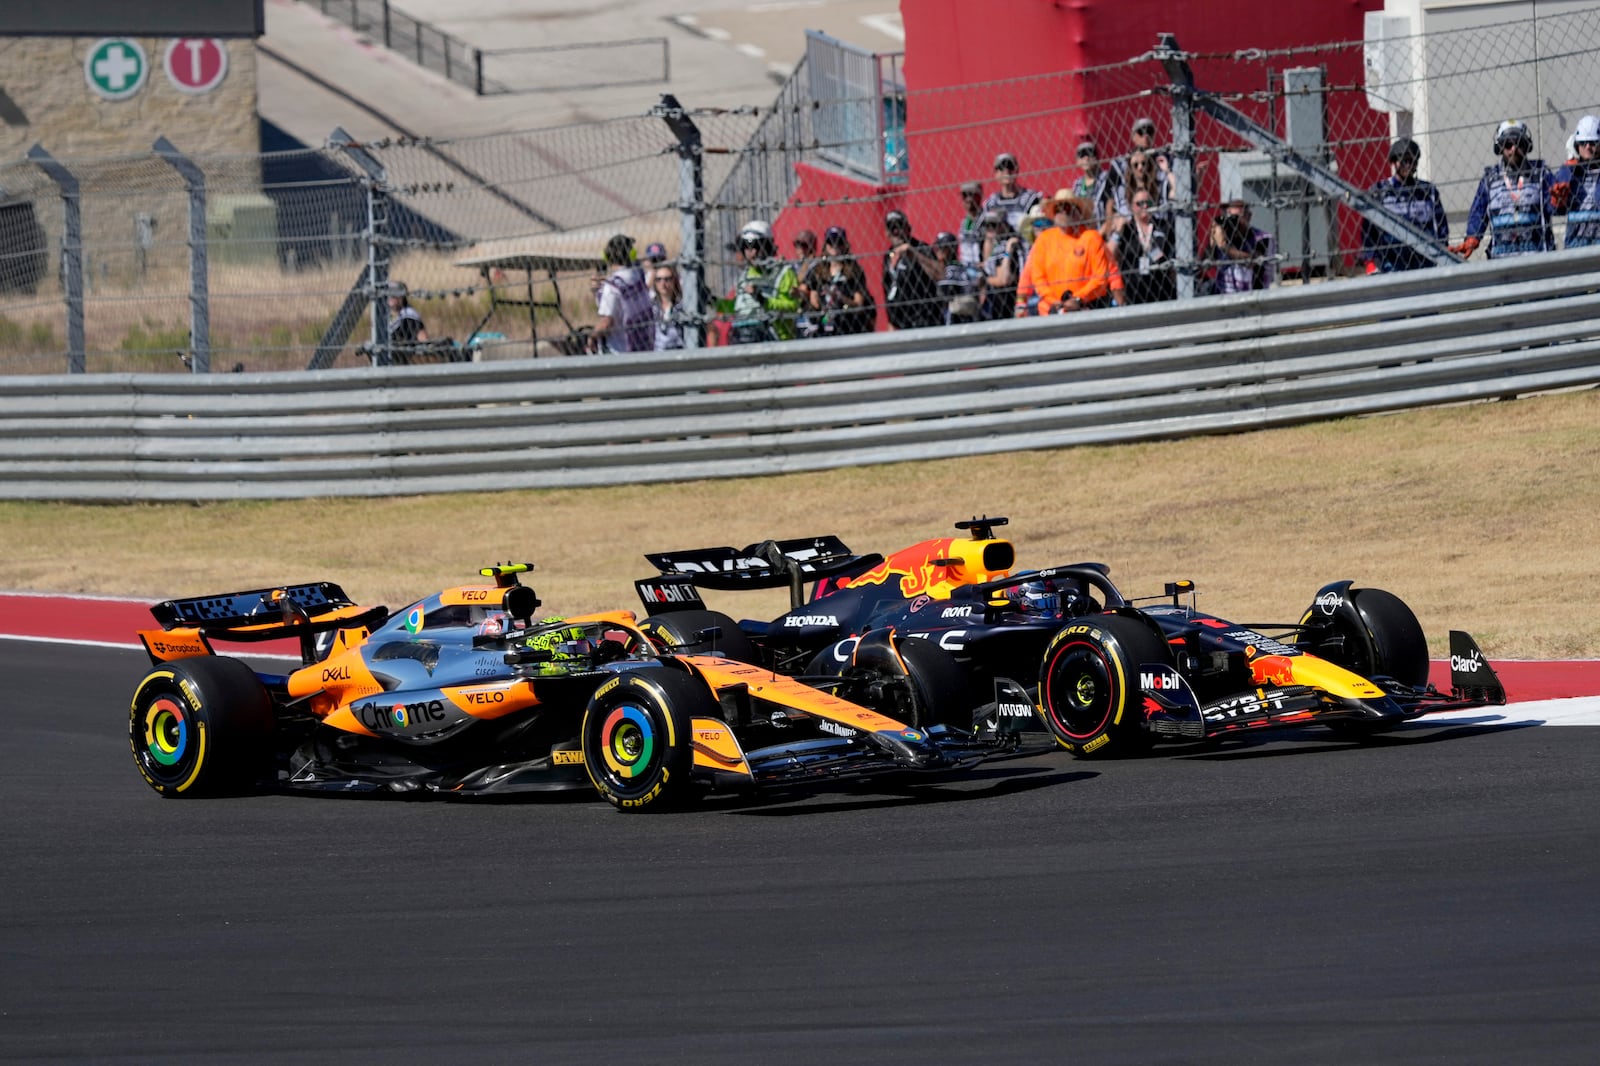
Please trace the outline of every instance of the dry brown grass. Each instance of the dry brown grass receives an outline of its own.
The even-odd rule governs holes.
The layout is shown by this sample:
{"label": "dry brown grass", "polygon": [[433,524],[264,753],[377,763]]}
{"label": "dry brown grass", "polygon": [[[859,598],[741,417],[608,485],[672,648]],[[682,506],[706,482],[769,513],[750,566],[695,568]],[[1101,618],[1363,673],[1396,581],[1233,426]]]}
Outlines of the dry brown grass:
{"label": "dry brown grass", "polygon": [[[303,370],[361,269],[356,261],[324,262],[291,272],[275,263],[242,263],[216,260],[210,268],[210,329],[215,369],[226,370],[237,364],[247,371]],[[133,268],[130,250],[114,271],[91,273],[84,310],[87,372],[184,372],[176,353],[189,347],[188,261],[181,249],[169,248],[142,273]],[[404,281],[415,291],[445,293],[413,301],[433,337],[465,341],[476,327],[524,340],[532,333],[526,306],[503,302],[529,299],[525,275],[514,273],[496,278],[500,308],[485,320],[492,304],[481,275],[455,264],[463,252],[411,251],[395,259],[392,277]],[[64,365],[66,314],[59,283],[48,280],[37,294],[0,296],[0,374],[58,373]],[[594,325],[597,307],[585,271],[559,277],[562,310],[574,326]],[[354,349],[370,334],[370,319],[363,312],[337,365],[345,368],[367,365]],[[539,335],[548,339],[566,332],[553,308],[539,308]],[[535,279],[533,297],[538,303],[549,303],[557,291],[547,279]]]}
{"label": "dry brown grass", "polygon": [[[951,531],[952,521],[979,513],[1008,515],[1022,566],[1101,559],[1130,594],[1154,594],[1172,577],[1197,580],[1201,605],[1241,621],[1293,620],[1322,582],[1343,578],[1390,589],[1413,605],[1439,653],[1449,626],[1470,629],[1492,656],[1527,658],[1600,655],[1600,615],[1587,603],[1597,576],[1596,515],[1600,513],[1600,392],[1587,391],[1220,437],[908,464],[793,476],[585,490],[518,491],[492,495],[189,505],[81,505],[0,502],[0,588],[133,595],[154,598],[316,579],[336,580],[359,600],[398,606],[434,588],[469,580],[486,561],[531,559],[541,566],[534,582],[550,611],[571,612],[634,604],[631,579],[645,574],[642,552],[832,532],[861,551],[886,550]],[[736,615],[768,617],[782,608],[782,593],[719,598]]]}

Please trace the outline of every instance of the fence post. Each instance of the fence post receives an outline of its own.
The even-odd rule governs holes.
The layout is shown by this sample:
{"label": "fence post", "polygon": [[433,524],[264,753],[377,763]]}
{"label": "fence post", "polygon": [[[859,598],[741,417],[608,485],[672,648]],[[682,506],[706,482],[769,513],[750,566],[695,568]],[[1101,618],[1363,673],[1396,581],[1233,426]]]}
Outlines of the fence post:
{"label": "fence post", "polygon": [[480,97],[484,95],[483,51],[477,47],[473,48],[474,80],[476,94]]}
{"label": "fence post", "polygon": [[705,309],[707,305],[705,282],[705,246],[706,213],[701,132],[673,94],[662,94],[660,103],[652,111],[664,120],[678,141],[680,190],[678,206],[681,220],[680,268],[685,282],[683,288],[683,308],[686,318],[693,328],[685,330],[685,347],[702,348],[705,342]]}
{"label": "fence post", "polygon": [[336,128],[329,137],[329,146],[345,153],[366,175],[363,184],[367,191],[367,223],[366,227],[367,251],[366,282],[371,309],[371,348],[377,365],[389,365],[391,361],[386,305],[389,269],[389,239],[388,235],[389,193],[385,169],[365,148],[341,128]]}
{"label": "fence post", "polygon": [[152,145],[154,151],[173,167],[184,180],[189,194],[188,215],[189,228],[188,237],[191,256],[190,300],[191,304],[191,369],[193,373],[208,373],[210,369],[208,258],[206,221],[206,188],[204,172],[180,151],[164,136],[160,136]]}
{"label": "fence post", "polygon": [[384,45],[386,49],[392,49],[391,38],[391,15],[390,6],[388,0],[384,0],[383,5],[383,35]]}
{"label": "fence post", "polygon": [[1197,258],[1197,219],[1193,131],[1194,109],[1192,72],[1180,52],[1174,34],[1159,34],[1155,55],[1164,65],[1171,81],[1172,125],[1171,160],[1176,188],[1174,204],[1177,299],[1192,299],[1196,294],[1196,282],[1200,268]]}
{"label": "fence post", "polygon": [[80,187],[77,178],[37,142],[28,152],[28,157],[60,188],[63,204],[63,225],[61,269],[67,313],[68,373],[85,373],[84,292]]}

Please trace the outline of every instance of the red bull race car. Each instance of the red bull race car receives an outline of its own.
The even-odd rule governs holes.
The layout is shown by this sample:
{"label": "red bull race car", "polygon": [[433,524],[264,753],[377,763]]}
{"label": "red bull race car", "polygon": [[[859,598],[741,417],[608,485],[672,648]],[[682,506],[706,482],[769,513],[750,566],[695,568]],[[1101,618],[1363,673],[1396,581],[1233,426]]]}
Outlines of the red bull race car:
{"label": "red bull race car", "polygon": [[[1162,595],[1135,602],[1122,594],[1102,564],[1081,563],[1013,573],[1014,548],[993,533],[1007,519],[986,517],[956,524],[971,536],[929,540],[887,556],[853,554],[835,537],[765,542],[740,550],[724,547],[647,555],[659,574],[635,583],[649,615],[642,628],[678,650],[709,650],[786,671],[850,697],[866,693],[895,672],[884,664],[915,658],[916,676],[941,678],[939,706],[904,708],[907,722],[938,722],[987,738],[1043,732],[1076,756],[1099,756],[1140,752],[1157,740],[1203,741],[1271,728],[1320,723],[1351,737],[1379,732],[1431,712],[1505,702],[1505,690],[1469,634],[1451,631],[1452,690],[1446,694],[1430,684],[1426,637],[1413,612],[1392,593],[1342,580],[1322,587],[1296,622],[1242,625],[1198,610],[1191,581],[1168,582]],[[706,609],[698,588],[735,589],[789,585],[792,609],[771,622],[740,620]]]}
{"label": "red bull race car", "polygon": [[[625,611],[534,622],[540,600],[518,577],[531,563],[485,567],[483,583],[444,589],[397,612],[356,606],[337,585],[325,582],[165,601],[151,607],[160,628],[139,632],[153,666],[134,691],[127,728],[134,762],[147,785],[163,796],[234,794],[267,788],[319,792],[414,792],[463,796],[592,787],[621,810],[673,807],[707,788],[808,787],[840,778],[895,771],[945,771],[974,764],[995,748],[956,731],[917,727],[750,663],[719,656],[664,654]],[[213,653],[212,641],[249,642],[298,637],[301,663],[285,674],[260,672],[238,658]]]}

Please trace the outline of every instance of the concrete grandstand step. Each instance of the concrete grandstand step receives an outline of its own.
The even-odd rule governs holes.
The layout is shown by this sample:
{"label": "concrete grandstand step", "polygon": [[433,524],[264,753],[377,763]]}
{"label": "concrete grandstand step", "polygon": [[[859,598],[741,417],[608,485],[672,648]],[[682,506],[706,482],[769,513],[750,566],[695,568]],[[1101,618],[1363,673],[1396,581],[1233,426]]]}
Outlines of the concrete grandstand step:
{"label": "concrete grandstand step", "polygon": [[[435,13],[425,2],[400,8],[484,49],[614,41],[653,35],[669,38],[672,80],[662,84],[482,97],[384,48],[310,4],[289,0],[266,0],[266,33],[260,40],[259,105],[262,115],[309,144],[318,145],[337,124],[362,138],[398,134],[443,138],[599,120],[647,112],[663,92],[675,92],[688,107],[768,104],[774,90],[765,63],[718,42],[685,32],[665,20],[676,5],[655,0],[636,0],[572,15],[535,18],[504,12],[504,5],[487,0],[460,0]],[[803,39],[804,21],[794,19],[793,38]]]}

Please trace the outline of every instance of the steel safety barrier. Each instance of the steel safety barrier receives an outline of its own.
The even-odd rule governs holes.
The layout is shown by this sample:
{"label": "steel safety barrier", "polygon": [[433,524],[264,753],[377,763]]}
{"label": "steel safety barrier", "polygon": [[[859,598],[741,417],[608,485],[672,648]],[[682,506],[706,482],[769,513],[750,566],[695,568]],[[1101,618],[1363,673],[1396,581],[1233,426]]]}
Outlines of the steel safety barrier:
{"label": "steel safety barrier", "polygon": [[52,375],[0,378],[0,498],[111,501],[365,496],[603,485],[747,476],[1235,431],[1600,383],[1600,249],[1551,254],[1261,292],[1036,319],[785,344],[469,364],[285,373]]}

